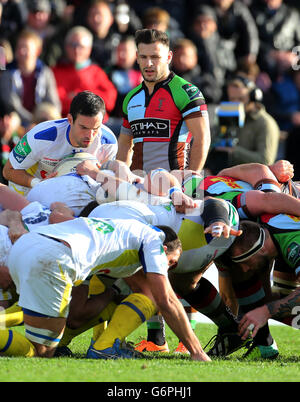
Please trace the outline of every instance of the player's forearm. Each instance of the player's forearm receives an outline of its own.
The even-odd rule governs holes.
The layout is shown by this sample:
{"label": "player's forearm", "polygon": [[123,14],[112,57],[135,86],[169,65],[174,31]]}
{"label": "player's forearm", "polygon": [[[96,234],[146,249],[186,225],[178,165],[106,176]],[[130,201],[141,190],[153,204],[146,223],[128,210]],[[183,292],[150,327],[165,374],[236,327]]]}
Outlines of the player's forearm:
{"label": "player's forearm", "polygon": [[211,136],[210,131],[209,120],[207,116],[201,116],[203,117],[190,118],[185,121],[190,133],[193,135],[193,141],[190,156],[189,169],[197,171],[201,171],[204,167],[206,161],[210,146],[211,142]]}
{"label": "player's forearm", "polygon": [[33,178],[29,173],[22,169],[14,169],[10,163],[9,164],[9,160],[4,167],[3,172],[3,176],[4,176],[6,180],[11,181],[17,184],[27,187],[31,187],[31,182]]}
{"label": "player's forearm", "polygon": [[266,305],[272,318],[280,321],[286,317],[290,316],[293,314],[298,313],[293,311],[294,308],[300,306],[300,289],[298,288],[289,295],[282,299],[271,302]]}
{"label": "player's forearm", "polygon": [[118,141],[118,151],[116,157],[116,159],[120,161],[125,162],[127,166],[130,166],[132,161],[133,147],[133,142],[131,137],[124,134],[120,133]]}
{"label": "player's forearm", "polygon": [[15,210],[19,211],[29,204],[29,201],[23,196],[17,193],[6,186],[7,185],[0,184],[0,196],[1,204],[3,209],[8,209]]}

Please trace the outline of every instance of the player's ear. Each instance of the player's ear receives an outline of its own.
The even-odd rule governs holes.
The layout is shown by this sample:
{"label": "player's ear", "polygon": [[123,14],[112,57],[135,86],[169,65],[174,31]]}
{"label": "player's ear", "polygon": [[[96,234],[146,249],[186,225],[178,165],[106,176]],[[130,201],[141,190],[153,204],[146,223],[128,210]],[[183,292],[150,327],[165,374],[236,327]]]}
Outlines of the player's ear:
{"label": "player's ear", "polygon": [[172,60],[173,56],[173,52],[170,50],[169,49],[168,56],[168,64],[170,64]]}
{"label": "player's ear", "polygon": [[73,123],[73,118],[71,114],[69,113],[68,112],[67,117],[68,121],[71,126]]}

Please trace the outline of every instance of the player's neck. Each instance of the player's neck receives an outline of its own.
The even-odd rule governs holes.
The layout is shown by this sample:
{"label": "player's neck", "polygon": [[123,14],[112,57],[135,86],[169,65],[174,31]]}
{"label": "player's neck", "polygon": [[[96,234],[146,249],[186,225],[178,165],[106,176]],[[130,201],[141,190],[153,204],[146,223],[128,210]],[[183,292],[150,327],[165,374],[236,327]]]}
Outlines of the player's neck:
{"label": "player's neck", "polygon": [[167,79],[170,73],[170,71],[168,71],[165,75],[158,80],[156,81],[148,81],[144,80],[144,83],[147,88],[150,95],[153,93],[155,86],[161,82],[162,82]]}

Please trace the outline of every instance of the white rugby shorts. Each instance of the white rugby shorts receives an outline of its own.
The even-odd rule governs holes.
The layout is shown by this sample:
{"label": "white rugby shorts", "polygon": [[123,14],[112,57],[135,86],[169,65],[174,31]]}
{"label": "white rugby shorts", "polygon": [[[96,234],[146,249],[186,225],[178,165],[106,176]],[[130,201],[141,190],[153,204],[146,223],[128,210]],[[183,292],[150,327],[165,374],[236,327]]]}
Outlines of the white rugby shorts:
{"label": "white rugby shorts", "polygon": [[36,233],[31,232],[24,235],[13,245],[8,261],[8,266],[19,296],[19,306],[50,317],[67,317],[70,303],[72,286],[76,279],[76,271],[72,256],[71,249],[62,243]]}

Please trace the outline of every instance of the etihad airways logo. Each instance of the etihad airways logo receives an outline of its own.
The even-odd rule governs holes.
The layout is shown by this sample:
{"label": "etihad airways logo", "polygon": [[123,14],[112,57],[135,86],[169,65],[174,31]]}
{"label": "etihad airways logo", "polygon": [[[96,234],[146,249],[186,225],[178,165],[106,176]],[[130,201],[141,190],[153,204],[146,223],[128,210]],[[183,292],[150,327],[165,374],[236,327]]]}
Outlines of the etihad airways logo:
{"label": "etihad airways logo", "polygon": [[131,130],[133,134],[134,138],[148,137],[161,138],[170,138],[170,121],[165,119],[149,118],[145,119],[141,119],[135,120],[130,122]]}

